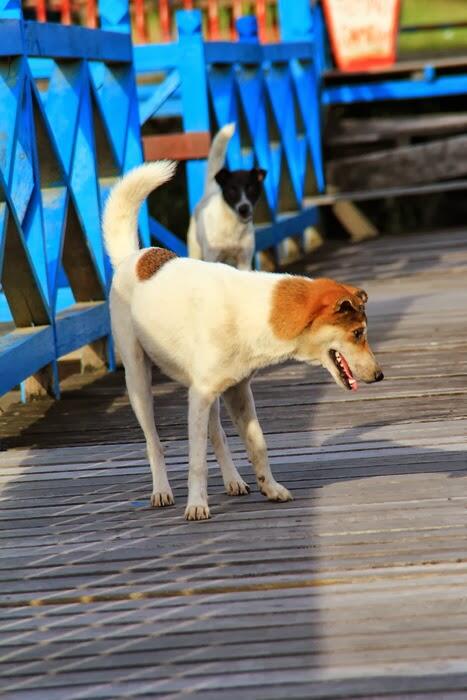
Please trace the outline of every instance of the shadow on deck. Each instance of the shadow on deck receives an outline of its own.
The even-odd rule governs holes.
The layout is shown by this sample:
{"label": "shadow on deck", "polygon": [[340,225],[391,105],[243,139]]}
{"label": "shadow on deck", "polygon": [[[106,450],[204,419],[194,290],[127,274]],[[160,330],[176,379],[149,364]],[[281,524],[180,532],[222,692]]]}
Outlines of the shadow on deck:
{"label": "shadow on deck", "polygon": [[369,332],[387,379],[350,396],[336,388],[322,370],[291,364],[261,372],[253,383],[258,413],[267,438],[274,473],[295,495],[294,503],[271,504],[259,496],[242,446],[225,419],[232,451],[243,477],[253,486],[250,497],[227,498],[216,463],[210,461],[211,522],[187,523],[183,520],[187,472],[186,392],[159,376],[154,383],[156,419],[165,448],[176,507],[159,511],[149,508],[150,474],[140,433],[125,395],[122,374],[69,379],[62,401],[11,407],[3,417],[0,433],[6,451],[0,454],[0,581],[1,593],[0,678],[6,697],[59,699],[136,697],[252,699],[335,697],[462,697],[467,685],[467,608],[465,602],[467,563],[465,554],[467,393],[466,323],[467,253],[465,232],[382,238],[357,247],[328,248],[294,271],[357,282],[369,291]]}

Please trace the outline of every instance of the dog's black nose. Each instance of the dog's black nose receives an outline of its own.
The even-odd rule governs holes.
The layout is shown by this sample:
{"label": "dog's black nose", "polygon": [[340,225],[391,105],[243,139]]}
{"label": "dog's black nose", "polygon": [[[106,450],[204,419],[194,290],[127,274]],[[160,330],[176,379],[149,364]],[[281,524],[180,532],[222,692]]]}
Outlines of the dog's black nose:
{"label": "dog's black nose", "polygon": [[241,204],[238,209],[238,213],[244,218],[246,218],[250,215],[251,211],[249,205],[245,204]]}
{"label": "dog's black nose", "polygon": [[379,371],[375,373],[375,377],[374,380],[375,382],[379,382],[383,380],[384,379],[384,375],[382,371],[380,369]]}

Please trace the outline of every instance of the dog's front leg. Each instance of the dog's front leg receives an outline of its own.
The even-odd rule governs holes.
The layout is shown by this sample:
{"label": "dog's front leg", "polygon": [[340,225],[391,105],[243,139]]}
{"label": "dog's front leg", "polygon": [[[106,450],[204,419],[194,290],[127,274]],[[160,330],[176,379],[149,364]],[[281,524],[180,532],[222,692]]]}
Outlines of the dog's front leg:
{"label": "dog's front leg", "polygon": [[224,431],[221,424],[219,398],[216,398],[211,407],[209,421],[209,435],[221,472],[226,491],[230,495],[235,496],[248,494],[250,490],[249,486],[244,481],[240,475],[233,462]]}
{"label": "dog's front leg", "polygon": [[260,490],[269,500],[278,501],[284,501],[293,500],[291,493],[283,486],[275,480],[270,468],[265,439],[257,417],[253,396],[250,385],[249,380],[245,380],[237,385],[227,390],[223,396],[228,410],[246,447],[249,458],[254,468],[257,481]]}
{"label": "dog's front leg", "polygon": [[207,464],[206,457],[207,447],[208,425],[210,410],[215,397],[191,387],[189,391],[189,412],[188,419],[189,453],[188,501],[184,516],[188,520],[204,520],[210,518],[210,513],[208,505],[207,486]]}

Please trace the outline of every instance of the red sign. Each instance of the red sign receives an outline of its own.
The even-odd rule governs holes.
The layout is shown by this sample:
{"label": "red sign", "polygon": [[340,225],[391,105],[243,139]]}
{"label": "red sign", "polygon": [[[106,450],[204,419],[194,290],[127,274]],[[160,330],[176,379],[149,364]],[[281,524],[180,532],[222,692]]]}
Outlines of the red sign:
{"label": "red sign", "polygon": [[332,49],[335,61],[339,69],[343,71],[354,71],[385,67],[393,64],[396,59],[396,47],[400,5],[400,0],[322,0]]}

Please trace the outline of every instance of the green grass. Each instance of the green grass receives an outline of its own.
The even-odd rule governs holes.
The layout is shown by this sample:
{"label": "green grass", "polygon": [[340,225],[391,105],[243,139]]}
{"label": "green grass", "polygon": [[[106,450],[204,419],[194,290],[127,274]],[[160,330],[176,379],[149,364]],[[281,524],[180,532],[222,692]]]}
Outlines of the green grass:
{"label": "green grass", "polygon": [[[398,39],[398,52],[400,57],[409,57],[415,54],[431,54],[454,55],[467,53],[467,29],[444,29],[435,31],[422,31],[414,33],[400,33]],[[430,24],[467,21],[467,0],[402,0],[401,25]]]}

